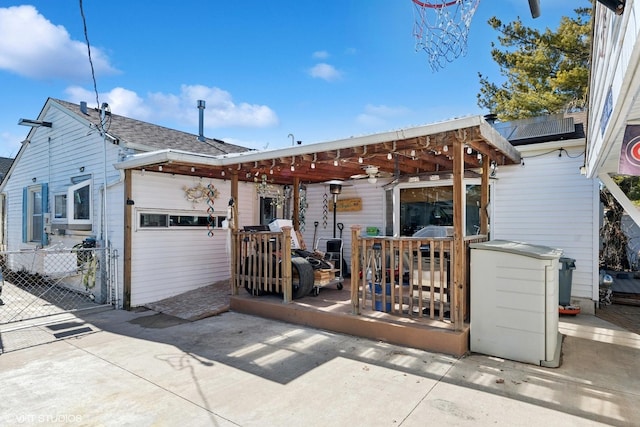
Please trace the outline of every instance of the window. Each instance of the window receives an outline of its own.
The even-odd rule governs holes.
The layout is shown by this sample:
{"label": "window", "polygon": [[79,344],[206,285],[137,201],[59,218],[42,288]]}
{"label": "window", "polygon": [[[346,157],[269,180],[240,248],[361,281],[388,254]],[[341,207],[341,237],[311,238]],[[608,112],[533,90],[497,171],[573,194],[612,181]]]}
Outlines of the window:
{"label": "window", "polygon": [[67,204],[68,224],[91,224],[92,202],[92,189],[91,180],[85,180],[68,188],[66,199]]}
{"label": "window", "polygon": [[43,246],[48,244],[48,236],[44,230],[46,222],[45,220],[48,210],[48,184],[42,184],[23,188],[23,241],[37,243]]}
{"label": "window", "polygon": [[66,220],[67,216],[67,194],[59,194],[54,196],[54,219],[58,220],[62,220],[62,219]]}
{"label": "window", "polygon": [[[453,185],[442,184],[434,186],[413,186],[399,189],[400,236],[411,236],[417,231],[427,226],[446,227],[453,227]],[[480,227],[480,211],[481,185],[466,184],[466,202],[464,208],[465,235],[471,235],[478,234]]]}
{"label": "window", "polygon": [[[185,228],[196,227],[205,228],[209,226],[210,217],[207,215],[197,216],[199,215],[189,215],[165,213],[140,213],[139,220],[139,228]],[[226,216],[221,214],[213,214],[212,223],[214,228],[220,228]]]}

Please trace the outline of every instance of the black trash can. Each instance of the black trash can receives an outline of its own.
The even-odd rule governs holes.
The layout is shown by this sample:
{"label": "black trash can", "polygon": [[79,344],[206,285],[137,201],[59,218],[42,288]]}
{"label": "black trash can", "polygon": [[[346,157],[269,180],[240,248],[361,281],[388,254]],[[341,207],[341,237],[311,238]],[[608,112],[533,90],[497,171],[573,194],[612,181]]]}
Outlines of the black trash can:
{"label": "black trash can", "polygon": [[575,263],[575,259],[565,257],[561,257],[559,260],[561,267],[559,271],[559,306],[566,306],[570,305],[571,292],[572,280],[572,271],[576,269]]}

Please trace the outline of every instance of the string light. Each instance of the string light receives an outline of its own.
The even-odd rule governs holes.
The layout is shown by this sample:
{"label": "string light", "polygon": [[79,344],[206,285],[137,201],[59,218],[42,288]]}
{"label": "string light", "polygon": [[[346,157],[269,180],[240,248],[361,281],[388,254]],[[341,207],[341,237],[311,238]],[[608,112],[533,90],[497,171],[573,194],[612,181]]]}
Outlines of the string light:
{"label": "string light", "polygon": [[312,162],[310,166],[312,168],[310,169],[315,169],[316,165],[315,166],[315,162]]}
{"label": "string light", "polygon": [[471,147],[467,147],[467,154],[470,154],[468,155],[472,154],[472,150],[473,151]]}
{"label": "string light", "polygon": [[479,151],[477,154],[477,159],[480,160],[482,159],[482,155]]}
{"label": "string light", "polygon": [[363,163],[363,158],[361,157],[358,158],[358,163],[361,164]]}
{"label": "string light", "polygon": [[446,145],[445,144],[442,150],[444,152],[448,152],[448,146]]}
{"label": "string light", "polygon": [[333,165],[335,166],[338,166],[338,160],[337,159],[333,161]]}
{"label": "string light", "polygon": [[392,153],[388,153],[387,155],[387,159],[390,160],[392,160],[393,156]]}
{"label": "string light", "polygon": [[416,152],[413,148],[410,152],[410,156],[413,158],[414,156],[415,158]]}

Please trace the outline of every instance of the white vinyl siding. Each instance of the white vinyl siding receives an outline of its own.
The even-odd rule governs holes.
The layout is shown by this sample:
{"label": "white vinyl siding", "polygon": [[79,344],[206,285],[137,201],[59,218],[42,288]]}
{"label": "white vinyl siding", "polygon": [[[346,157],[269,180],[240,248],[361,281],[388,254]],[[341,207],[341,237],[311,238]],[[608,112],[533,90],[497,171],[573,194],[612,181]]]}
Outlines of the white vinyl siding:
{"label": "white vinyl siding", "polygon": [[565,151],[559,157],[558,145],[537,144],[536,149],[521,147],[524,165],[504,166],[499,167],[492,186],[491,213],[491,239],[507,239],[562,249],[564,257],[576,259],[576,269],[573,273],[572,296],[593,299],[597,299],[598,221],[598,183],[581,175],[579,171],[584,159],[582,154],[585,147],[578,139],[570,148],[571,142],[566,142]]}
{"label": "white vinyl siding", "polygon": [[[362,209],[358,211],[337,211],[336,216],[336,222],[344,225],[343,233],[344,245],[343,249],[345,258],[350,263],[351,243],[351,226],[356,225],[362,226],[361,233],[365,233],[368,226],[376,227],[384,234],[385,195],[382,186],[386,181],[380,178],[376,184],[369,184],[366,179],[345,182],[338,200],[360,198]],[[333,238],[333,213],[329,206],[333,204],[332,196],[329,191],[329,185],[308,185],[307,194],[307,202],[308,206],[305,213],[305,221],[303,237],[308,250],[313,250],[314,244],[314,221],[319,221],[316,240],[321,239],[319,250],[326,251],[326,240]],[[326,224],[325,224],[323,204],[325,193],[327,199]],[[340,238],[340,231],[336,228],[336,236]]]}
{"label": "white vinyl siding", "polygon": [[[194,187],[200,182],[200,178],[149,172],[132,171],[132,199],[134,203],[131,263],[131,306],[139,306],[230,278],[229,230],[220,228],[209,229],[205,227],[140,227],[140,214],[145,213],[174,216],[178,214],[194,216],[208,216],[207,210],[209,206],[206,201],[194,202],[187,200],[184,189]],[[255,212],[255,193],[253,184],[239,183],[239,226],[255,224],[257,216]],[[228,204],[230,197],[230,181],[204,179],[203,185],[213,184],[219,193],[213,207],[215,217],[226,217]],[[209,231],[214,232],[211,237]]]}

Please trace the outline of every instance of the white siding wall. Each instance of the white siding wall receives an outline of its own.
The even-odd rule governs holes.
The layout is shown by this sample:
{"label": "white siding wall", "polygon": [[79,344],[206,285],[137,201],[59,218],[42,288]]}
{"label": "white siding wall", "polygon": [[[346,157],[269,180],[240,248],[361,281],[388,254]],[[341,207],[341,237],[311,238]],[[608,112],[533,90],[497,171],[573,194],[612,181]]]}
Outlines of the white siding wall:
{"label": "white siding wall", "polygon": [[[56,194],[66,193],[67,188],[72,185],[71,178],[83,175],[91,175],[93,185],[93,206],[92,215],[93,223],[90,231],[67,230],[64,235],[53,234],[49,236],[49,246],[70,248],[90,235],[102,240],[102,190],[104,183],[105,160],[103,139],[96,130],[90,132],[88,127],[77,120],[64,109],[53,105],[44,112],[42,119],[54,123],[52,128],[41,127],[35,129],[30,144],[20,152],[10,176],[4,184],[3,191],[7,199],[6,232],[7,250],[16,250],[35,247],[36,243],[22,243],[23,205],[23,187],[47,183],[49,187],[49,212],[53,221],[54,198]],[[118,192],[118,181],[121,174],[111,166],[117,162],[120,148],[107,140],[106,149],[107,181],[111,186],[110,191]],[[120,190],[120,196],[109,194],[110,225],[112,229],[122,229],[122,194]],[[110,238],[114,247],[122,250],[122,239],[114,241]]]}
{"label": "white siding wall", "polygon": [[497,179],[492,182],[491,219],[491,239],[513,240],[563,249],[565,257],[576,259],[576,269],[573,273],[572,296],[597,300],[598,286],[597,276],[598,248],[598,182],[581,176],[578,169],[583,165],[583,143],[570,148],[568,141],[564,148],[569,151],[569,156],[565,151],[559,158],[558,144],[537,144],[533,152],[531,146],[519,147],[525,164],[498,168]]}
{"label": "white siding wall", "polygon": [[[640,55],[639,37],[640,29],[640,2],[627,2],[624,13],[617,17],[612,11],[600,4],[596,4],[596,13],[594,19],[594,30],[590,87],[589,112],[589,121],[590,126],[589,139],[588,165],[591,172],[617,172],[617,163],[612,161],[607,164],[603,171],[598,171],[599,162],[604,156],[608,156],[613,143],[622,139],[627,120],[638,120],[638,114],[632,110],[640,85],[637,68]],[[612,110],[607,112],[606,101],[609,90],[611,92]],[[617,157],[613,156],[613,160],[617,161]]]}
{"label": "white siding wall", "polygon": [[[366,227],[371,226],[378,227],[384,234],[384,192],[382,186],[384,180],[380,179],[377,184],[369,184],[366,179],[347,182],[338,198],[339,200],[344,199],[360,198],[362,202],[362,210],[351,212],[336,212],[336,222],[344,224],[343,236],[344,242],[344,253],[346,261],[350,263],[351,243],[351,225],[362,225],[362,233],[366,233]],[[316,184],[307,186],[307,202],[308,206],[305,215],[306,219],[303,236],[309,250],[315,246],[313,241],[314,229],[314,220],[319,222],[316,239],[322,238],[321,245],[318,249],[322,251],[326,250],[326,239],[333,238],[333,213],[328,206],[334,203],[329,190],[329,186],[324,184]],[[323,218],[323,202],[325,193],[327,198],[326,227]],[[336,236],[340,237],[340,232],[336,228]]]}
{"label": "white siding wall", "polygon": [[[206,228],[177,227],[164,229],[139,228],[139,212],[172,212],[203,216],[207,215],[208,204],[204,201],[197,203],[186,200],[184,187],[190,188],[195,186],[200,182],[200,178],[158,173],[146,171],[143,176],[140,172],[132,171],[132,198],[135,202],[132,237],[131,306],[138,306],[211,284],[230,277],[230,267],[228,231],[223,229],[214,229],[214,235],[210,237]],[[239,226],[255,224],[255,190],[252,184],[239,183]],[[215,215],[226,216],[230,192],[230,181],[202,179],[203,185],[213,184],[220,193],[214,204]]]}

